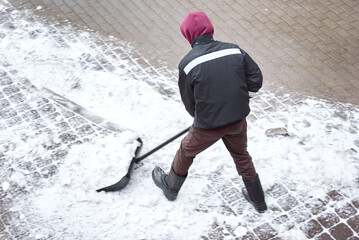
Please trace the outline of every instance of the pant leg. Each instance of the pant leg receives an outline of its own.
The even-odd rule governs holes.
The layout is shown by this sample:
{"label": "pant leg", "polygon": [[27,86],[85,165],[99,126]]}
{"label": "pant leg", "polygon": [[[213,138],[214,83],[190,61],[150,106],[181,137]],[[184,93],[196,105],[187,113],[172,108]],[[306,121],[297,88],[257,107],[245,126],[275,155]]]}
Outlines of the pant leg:
{"label": "pant leg", "polygon": [[256,171],[250,155],[247,150],[247,123],[245,118],[238,125],[234,127],[229,131],[226,134],[222,139],[226,147],[230,153],[235,163],[238,174],[241,175],[244,180],[250,181],[254,181],[256,178]]}
{"label": "pant leg", "polygon": [[178,150],[175,156],[173,161],[172,166],[175,172],[176,173],[181,176],[185,176],[187,174],[188,170],[192,164],[194,157],[212,145],[222,137],[220,134],[216,134],[208,133],[204,131],[197,129],[193,126],[192,126],[187,134],[181,142],[180,148]]}

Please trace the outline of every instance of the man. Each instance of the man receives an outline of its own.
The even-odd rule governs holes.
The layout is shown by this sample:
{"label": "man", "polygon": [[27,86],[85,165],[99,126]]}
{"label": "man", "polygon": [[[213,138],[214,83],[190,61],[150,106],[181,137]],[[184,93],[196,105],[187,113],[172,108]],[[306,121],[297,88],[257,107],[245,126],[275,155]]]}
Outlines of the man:
{"label": "man", "polygon": [[182,141],[180,147],[175,156],[169,174],[165,173],[161,168],[155,167],[152,173],[152,177],[156,185],[162,189],[167,199],[171,201],[175,200],[182,185],[187,177],[189,169],[196,155],[206,149],[221,138],[234,160],[238,174],[242,176],[245,186],[242,190],[245,197],[255,208],[260,213],[267,209],[261,184],[258,175],[255,170],[251,157],[247,151],[247,129],[246,116],[250,113],[249,102],[249,92],[256,92],[262,87],[262,75],[260,69],[247,53],[234,44],[214,41],[213,36],[214,31],[212,23],[202,11],[197,11],[188,14],[181,23],[180,28],[183,35],[191,45],[192,49],[182,60],[179,65],[179,86],[181,97],[186,109],[194,118],[194,122],[186,136]]}

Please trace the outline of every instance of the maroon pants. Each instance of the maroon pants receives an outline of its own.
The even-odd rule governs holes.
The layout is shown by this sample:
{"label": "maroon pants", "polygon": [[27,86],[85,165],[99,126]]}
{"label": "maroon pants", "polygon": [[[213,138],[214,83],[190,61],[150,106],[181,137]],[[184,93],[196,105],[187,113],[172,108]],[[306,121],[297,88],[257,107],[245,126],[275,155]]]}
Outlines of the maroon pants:
{"label": "maroon pants", "polygon": [[254,181],[256,178],[256,172],[251,157],[247,151],[247,125],[246,118],[240,122],[226,129],[218,131],[206,131],[192,126],[187,134],[181,142],[180,148],[178,150],[173,161],[172,166],[174,170],[178,175],[185,176],[193,162],[195,156],[212,145],[220,139],[222,140],[233,158],[238,174],[242,176],[243,180],[250,181]]}

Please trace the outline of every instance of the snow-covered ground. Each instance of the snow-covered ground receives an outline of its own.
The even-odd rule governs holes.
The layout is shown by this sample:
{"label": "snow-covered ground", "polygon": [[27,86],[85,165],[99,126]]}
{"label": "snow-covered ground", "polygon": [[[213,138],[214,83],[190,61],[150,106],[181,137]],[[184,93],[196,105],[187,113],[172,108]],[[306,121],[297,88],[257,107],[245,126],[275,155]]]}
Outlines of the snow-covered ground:
{"label": "snow-covered ground", "polygon": [[[243,234],[259,222],[270,222],[278,213],[271,210],[260,216],[242,200],[242,214],[227,215],[221,212],[222,199],[210,192],[211,186],[216,184],[216,175],[240,188],[241,184],[233,163],[223,144],[219,142],[198,156],[190,171],[188,178],[176,202],[168,202],[151,181],[151,171],[155,165],[168,169],[179,144],[179,139],[149,157],[135,170],[128,186],[119,193],[96,193],[95,189],[118,181],[124,174],[136,146],[135,138],[140,137],[144,140],[144,153],[189,126],[192,121],[179,99],[179,94],[163,95],[158,86],[177,91],[177,86],[172,77],[159,74],[152,76],[131,57],[134,50],[130,44],[117,39],[39,19],[30,12],[15,11],[2,0],[0,4],[0,12],[4,20],[0,25],[0,66],[18,79],[27,79],[39,89],[47,88],[75,102],[93,113],[119,126],[122,134],[94,137],[91,141],[72,147],[65,159],[58,167],[58,173],[49,179],[42,179],[38,187],[32,187],[26,197],[17,199],[17,209],[22,212],[21,218],[26,218],[32,228],[33,237],[40,239],[130,239],[198,239],[209,230],[214,222],[225,223],[233,228],[238,235]],[[299,102],[286,103],[282,106],[273,106],[276,110],[270,111],[262,107],[261,103],[268,103],[273,99],[280,101],[291,99],[290,95],[278,98],[268,91],[264,91],[252,100],[253,120],[249,122],[249,149],[265,190],[274,184],[282,183],[290,186],[292,190],[302,196],[321,197],[333,189],[341,189],[349,198],[357,196],[359,165],[359,107],[348,104],[335,103],[313,98],[304,98]],[[28,160],[48,154],[43,146],[48,141],[60,141],[49,135],[37,136],[31,141],[23,142],[23,133],[16,126],[0,130],[0,140],[22,143],[21,147],[8,151],[4,157],[8,159],[17,159],[24,154]],[[290,136],[267,137],[264,133],[269,127],[287,127]],[[303,233],[296,227],[280,233],[289,239],[303,239]],[[22,182],[24,173],[14,171],[10,178],[26,187],[26,182]],[[4,192],[9,191],[9,180],[3,179],[1,185]],[[209,211],[197,211],[204,204]],[[268,205],[275,201],[268,195]]]}

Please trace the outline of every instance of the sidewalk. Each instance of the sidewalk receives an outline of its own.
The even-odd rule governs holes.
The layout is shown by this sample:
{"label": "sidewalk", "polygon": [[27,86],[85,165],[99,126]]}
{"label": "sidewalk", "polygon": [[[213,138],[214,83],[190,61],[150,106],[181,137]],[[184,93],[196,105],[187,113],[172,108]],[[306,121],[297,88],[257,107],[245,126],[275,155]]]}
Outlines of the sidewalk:
{"label": "sidewalk", "polygon": [[179,23],[188,12],[200,9],[204,11],[213,22],[215,30],[215,38],[222,41],[236,42],[258,62],[262,69],[265,77],[265,86],[272,91],[279,93],[298,92],[302,94],[344,102],[359,104],[359,50],[359,4],[356,0],[334,1],[335,2],[306,0],[296,1],[270,1],[248,0],[239,2],[230,0],[213,1],[209,3],[205,1],[122,1],[106,0],[102,1],[92,0],[86,1],[16,0],[9,0],[16,7],[34,9],[38,6],[43,6],[45,11],[38,14],[69,20],[74,24],[117,37],[133,44],[150,63],[160,69],[165,66],[171,69],[176,69],[179,61],[188,51],[190,47],[179,31]]}
{"label": "sidewalk", "polygon": [[[328,6],[323,3],[306,1],[294,3],[264,1],[264,7],[256,1],[245,2],[246,8],[230,1],[212,3],[198,2],[191,4],[160,1],[62,1],[5,1],[0,1],[1,22],[0,36],[3,46],[12,46],[11,39],[32,39],[53,48],[34,46],[42,55],[17,45],[12,52],[0,49],[0,167],[0,239],[184,239],[267,239],[336,239],[359,239],[359,200],[358,196],[359,180],[350,178],[358,175],[359,130],[358,85],[358,3],[351,1],[333,3]],[[71,90],[66,94],[79,100],[88,98],[83,90],[86,78],[97,72],[104,74],[99,76],[119,78],[123,88],[136,89],[133,96],[152,96],[151,104],[175,112],[166,121],[158,109],[153,109],[153,116],[142,113],[149,108],[148,103],[122,96],[123,104],[109,90],[98,85],[98,92],[105,91],[107,104],[82,106],[96,110],[113,102],[112,111],[132,112],[128,105],[138,107],[137,113],[148,122],[137,128],[148,145],[160,142],[167,131],[181,129],[187,124],[186,120],[172,121],[183,113],[176,88],[176,64],[189,48],[178,32],[178,23],[185,14],[197,7],[203,7],[214,23],[217,39],[239,42],[262,66],[267,82],[265,88],[251,103],[252,112],[249,118],[250,150],[263,179],[269,210],[264,215],[256,214],[240,193],[241,182],[224,153],[222,146],[218,145],[199,157],[188,181],[175,204],[167,203],[154,188],[149,176],[154,164],[166,165],[179,144],[179,140],[135,168],[131,184],[120,194],[98,195],[92,191],[98,182],[88,178],[79,183],[72,182],[81,178],[74,176],[89,171],[90,159],[81,160],[78,171],[64,167],[73,157],[74,150],[95,153],[94,159],[110,154],[104,149],[111,147],[111,141],[122,138],[126,130],[104,122],[111,114],[97,117],[63,99],[61,100],[33,85],[32,79],[55,91],[66,89],[55,82],[63,77]],[[46,60],[58,69],[64,69],[64,75],[30,76],[28,70],[44,61],[37,56],[47,56]],[[54,12],[76,24],[87,26],[102,33],[82,33],[58,22],[50,17]],[[279,123],[290,129],[290,136],[267,137],[263,134],[269,123]],[[31,13],[13,11],[24,7],[31,8]],[[331,100],[329,101],[308,98],[309,94]],[[55,179],[65,180],[66,176],[71,179],[61,186]],[[201,171],[207,160],[211,166],[208,171]],[[27,55],[16,55],[16,48],[26,51]],[[116,39],[108,39],[103,33],[112,34]],[[45,18],[31,17],[32,11]],[[104,174],[103,181],[114,179]],[[71,195],[74,185],[79,192]],[[104,143],[103,150],[96,142]],[[259,48],[256,39],[263,43]],[[39,31],[27,31],[33,27]],[[157,126],[153,119],[159,118]],[[64,171],[74,175],[63,175]],[[49,39],[44,42],[35,39]],[[157,93],[163,97],[157,99]],[[4,55],[9,52],[15,55]]]}

